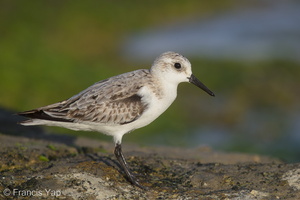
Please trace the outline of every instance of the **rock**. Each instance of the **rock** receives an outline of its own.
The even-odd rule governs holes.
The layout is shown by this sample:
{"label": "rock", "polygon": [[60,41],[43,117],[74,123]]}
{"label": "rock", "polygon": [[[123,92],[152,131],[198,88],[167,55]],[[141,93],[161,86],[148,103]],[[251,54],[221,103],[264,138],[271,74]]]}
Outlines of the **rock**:
{"label": "rock", "polygon": [[[300,165],[296,163],[292,164],[283,163],[277,159],[256,155],[218,152],[206,147],[195,149],[185,149],[166,147],[140,147],[133,145],[123,145],[124,153],[133,172],[140,175],[138,177],[141,183],[149,188],[147,192],[128,183],[113,154],[113,143],[91,141],[85,138],[74,139],[74,146],[57,142],[58,138],[50,141],[46,140],[0,134],[1,147],[0,168],[1,179],[0,190],[1,199],[9,198],[40,199],[123,199],[256,199],[300,199]],[[40,159],[40,155],[48,159]]]}

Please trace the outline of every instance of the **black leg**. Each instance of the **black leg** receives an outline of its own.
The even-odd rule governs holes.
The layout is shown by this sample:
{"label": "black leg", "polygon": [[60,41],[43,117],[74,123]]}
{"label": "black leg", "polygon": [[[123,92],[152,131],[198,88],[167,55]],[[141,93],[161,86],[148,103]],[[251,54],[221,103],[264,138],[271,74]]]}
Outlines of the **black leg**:
{"label": "black leg", "polygon": [[146,189],[146,187],[142,186],[139,182],[133,175],[130,171],[127,163],[123,155],[122,150],[121,144],[119,144],[117,143],[115,147],[114,153],[119,162],[121,166],[125,172],[128,178],[128,179],[133,185],[137,186],[142,189]]}

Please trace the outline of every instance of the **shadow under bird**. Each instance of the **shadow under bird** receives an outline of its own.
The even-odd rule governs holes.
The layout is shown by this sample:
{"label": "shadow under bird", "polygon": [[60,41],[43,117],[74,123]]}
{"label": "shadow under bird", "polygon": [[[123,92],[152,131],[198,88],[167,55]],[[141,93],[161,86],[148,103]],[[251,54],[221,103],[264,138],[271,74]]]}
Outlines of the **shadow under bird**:
{"label": "shadow under bird", "polygon": [[157,57],[150,69],[142,69],[118,75],[98,82],[79,93],[68,99],[57,103],[42,107],[36,109],[18,113],[19,115],[27,117],[32,119],[20,123],[27,126],[38,125],[58,126],[74,130],[94,131],[113,136],[115,144],[115,148],[114,153],[122,168],[125,172],[129,181],[134,185],[139,187],[145,189],[139,182],[131,172],[122,152],[121,142],[123,135],[137,129],[145,126],[152,122],[168,108],[176,98],[178,84],[182,82],[189,82],[202,89],[210,95],[214,97],[214,93],[210,90],[192,74],[191,64],[187,58],[175,52],[166,52]]}

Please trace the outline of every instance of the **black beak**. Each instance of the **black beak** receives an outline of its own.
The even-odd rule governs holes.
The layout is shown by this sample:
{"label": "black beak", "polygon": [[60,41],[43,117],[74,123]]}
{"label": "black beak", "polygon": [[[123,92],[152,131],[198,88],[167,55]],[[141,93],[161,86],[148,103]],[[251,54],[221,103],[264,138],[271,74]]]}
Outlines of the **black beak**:
{"label": "black beak", "polygon": [[200,81],[192,74],[188,79],[189,79],[189,82],[195,85],[203,90],[209,94],[209,95],[214,96],[216,95],[211,91]]}

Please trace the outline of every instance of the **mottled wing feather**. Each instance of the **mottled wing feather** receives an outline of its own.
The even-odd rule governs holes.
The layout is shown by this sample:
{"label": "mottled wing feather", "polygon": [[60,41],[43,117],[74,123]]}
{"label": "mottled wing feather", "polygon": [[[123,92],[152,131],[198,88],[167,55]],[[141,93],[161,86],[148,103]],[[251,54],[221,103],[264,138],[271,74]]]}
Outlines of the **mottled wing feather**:
{"label": "mottled wing feather", "polygon": [[142,102],[140,96],[135,94],[131,96],[124,99],[119,99],[107,102],[108,101],[104,102],[93,105],[87,106],[86,109],[80,109],[76,108],[69,111],[67,117],[75,120],[76,121],[85,121],[98,122],[108,124],[124,124],[129,123],[137,119],[142,114],[146,107]]}
{"label": "mottled wing feather", "polygon": [[[147,107],[146,103],[142,101],[142,97],[137,94],[144,82],[151,81],[149,70],[138,70],[113,77],[96,83],[80,93],[65,101],[64,101],[20,114],[27,117],[59,121],[65,121],[81,123],[82,122],[94,122],[108,124],[124,124],[132,122],[140,117]],[[26,113],[30,113],[30,115],[26,115]]]}

